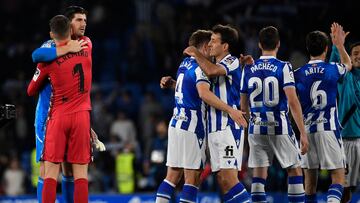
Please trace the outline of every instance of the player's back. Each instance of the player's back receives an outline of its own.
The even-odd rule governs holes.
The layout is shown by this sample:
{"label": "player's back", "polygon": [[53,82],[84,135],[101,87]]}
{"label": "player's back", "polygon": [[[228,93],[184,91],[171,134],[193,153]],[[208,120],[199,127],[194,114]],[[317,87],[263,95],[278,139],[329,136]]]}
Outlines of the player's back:
{"label": "player's back", "polygon": [[204,135],[205,131],[205,104],[199,96],[196,85],[200,82],[205,82],[209,83],[209,81],[205,75],[201,70],[198,65],[195,59],[191,57],[186,57],[182,62],[179,67],[177,74],[177,80],[175,90],[175,103],[174,114],[172,119],[169,124],[174,127]]}
{"label": "player's back", "polygon": [[53,94],[51,98],[51,108],[50,115],[53,117],[64,114],[72,113],[85,110],[91,110],[90,94],[92,77],[92,63],[91,54],[92,46],[90,40],[86,37],[83,38],[88,41],[88,48],[76,53],[70,53],[60,57],[48,64],[50,81],[53,89]]}
{"label": "player's back", "polygon": [[286,95],[284,89],[291,86],[294,86],[294,81],[290,63],[281,61],[271,56],[262,56],[252,65],[244,67],[242,78],[241,93],[244,93],[248,95],[251,114],[251,120],[249,130],[250,134],[274,135],[289,134],[293,134],[288,116],[288,104]]}
{"label": "player's back", "polygon": [[297,91],[302,108],[307,132],[312,133],[331,130],[339,130],[339,125],[336,107],[337,83],[340,78],[346,71],[345,66],[341,64],[327,63],[320,60],[313,60],[295,71],[295,76]]}

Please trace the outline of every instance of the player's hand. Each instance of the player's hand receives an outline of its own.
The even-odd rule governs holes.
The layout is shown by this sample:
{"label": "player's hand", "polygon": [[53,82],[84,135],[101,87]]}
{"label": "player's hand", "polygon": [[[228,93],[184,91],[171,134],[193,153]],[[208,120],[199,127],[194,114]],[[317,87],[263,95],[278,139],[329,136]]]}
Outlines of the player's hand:
{"label": "player's hand", "polygon": [[250,55],[245,55],[245,56],[242,54],[240,54],[240,56],[239,60],[241,65],[250,65],[254,64],[254,60],[252,56]]}
{"label": "player's hand", "polygon": [[305,134],[301,134],[300,136],[301,150],[301,154],[303,155],[307,153],[308,151],[309,145],[308,141],[308,137],[306,133]]}
{"label": "player's hand", "polygon": [[334,22],[331,26],[331,39],[333,44],[337,47],[343,46],[345,42],[345,40],[347,36],[350,32],[346,32],[344,31],[342,26],[337,23]]}
{"label": "player's hand", "polygon": [[80,51],[86,48],[87,48],[87,41],[81,40],[77,41],[79,40],[70,40],[67,44],[68,52],[73,53],[79,52]]}
{"label": "player's hand", "polygon": [[168,88],[172,88],[174,86],[175,80],[173,80],[171,76],[164,76],[166,77],[162,77],[160,81],[160,87],[163,89]]}
{"label": "player's hand", "polygon": [[183,54],[184,54],[195,57],[195,55],[196,55],[198,51],[196,47],[192,46],[190,46],[186,48],[183,52]]}
{"label": "player's hand", "polygon": [[96,150],[101,152],[106,151],[106,148],[104,144],[99,140],[97,135],[95,131],[92,128],[91,131],[91,136],[92,144],[93,146]]}
{"label": "player's hand", "polygon": [[230,117],[240,126],[243,126],[245,129],[247,126],[247,122],[245,118],[244,117],[244,113],[242,111],[235,109],[231,109],[229,112]]}

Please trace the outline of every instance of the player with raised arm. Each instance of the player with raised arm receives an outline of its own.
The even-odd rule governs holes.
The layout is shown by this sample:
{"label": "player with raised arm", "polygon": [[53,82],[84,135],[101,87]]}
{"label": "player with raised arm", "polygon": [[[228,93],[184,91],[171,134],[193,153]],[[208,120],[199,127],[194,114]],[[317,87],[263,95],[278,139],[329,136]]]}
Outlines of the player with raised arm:
{"label": "player with raised arm", "polygon": [[[243,131],[232,116],[232,115],[222,110],[210,107],[208,118],[208,127],[209,133],[208,137],[212,171],[217,173],[217,181],[220,186],[224,202],[249,202],[250,198],[245,188],[238,178],[238,171],[241,170],[244,139]],[[227,25],[217,25],[212,28],[213,33],[209,42],[210,54],[217,62],[213,63],[196,49],[192,46],[185,48],[184,53],[194,57],[202,70],[212,80],[212,92],[223,102],[235,109],[240,109],[240,88],[241,70],[238,58],[232,55],[236,48],[238,41],[238,34],[237,30]],[[239,119],[245,122],[242,114]]]}
{"label": "player with raised arm", "polygon": [[248,139],[250,148],[248,166],[253,169],[253,177],[251,189],[252,202],[266,202],[265,183],[268,175],[267,171],[275,156],[279,162],[282,168],[286,169],[288,173],[288,202],[304,202],[304,192],[302,172],[300,166],[300,160],[299,147],[288,116],[289,107],[300,132],[301,150],[302,154],[306,153],[308,144],[307,138],[302,117],[302,112],[300,104],[296,94],[295,85],[291,64],[287,62],[281,61],[276,58],[280,45],[280,37],[277,29],[273,26],[263,27],[259,33],[259,47],[263,53],[260,59],[256,60],[254,65],[244,67],[242,76],[241,87],[241,106],[243,111],[248,111],[250,106],[250,112],[249,135]]}
{"label": "player with raised arm", "polygon": [[342,196],[344,181],[344,169],[345,165],[344,152],[342,141],[340,134],[340,127],[337,114],[336,96],[337,94],[337,83],[345,74],[349,70],[351,70],[351,61],[344,47],[344,43],[346,35],[341,26],[337,23],[333,23],[331,29],[332,41],[339,51],[342,64],[324,62],[327,54],[329,41],[327,36],[324,32],[316,31],[310,32],[306,38],[306,46],[310,56],[310,61],[305,65],[295,71],[295,76],[296,86],[303,111],[303,115],[305,122],[305,126],[309,141],[309,150],[302,160],[302,167],[305,173],[305,188],[306,202],[316,202],[316,191],[318,175],[318,169],[330,170],[332,182],[329,188],[327,198],[327,202],[340,202]]}
{"label": "player with raised arm", "polygon": [[[80,52],[65,55],[50,63],[38,64],[37,70],[28,88],[28,93],[30,96],[36,94],[41,88],[44,83],[49,77],[53,90],[46,128],[45,145],[43,155],[45,162],[45,173],[44,186],[42,194],[42,201],[46,203],[51,202],[55,202],[56,194],[57,179],[60,169],[60,163],[65,161],[72,164],[72,168],[74,177],[74,202],[88,202],[87,167],[90,160],[90,118],[91,102],[90,103],[91,75],[91,55],[92,45],[90,40],[86,37],[80,38],[87,42],[87,47]],[[61,15],[59,15],[52,18],[50,22],[50,33],[56,44],[59,47],[67,43],[70,39],[70,31],[71,27],[69,19]]]}
{"label": "player with raised arm", "polygon": [[[81,40],[77,40],[84,35],[86,24],[86,17],[87,13],[85,9],[77,6],[70,6],[65,10],[65,14],[71,21],[73,32],[73,38],[76,40],[71,40],[65,45],[57,48],[53,40],[49,40],[46,42],[39,48],[34,51],[32,55],[34,62],[48,62],[56,59],[56,58],[68,53],[76,53],[87,47],[87,41]],[[35,116],[36,151],[36,159],[40,164],[40,174],[37,187],[37,196],[39,203],[42,203],[41,198],[44,172],[43,161],[40,159],[43,151],[43,143],[45,132],[45,125],[48,114],[50,103],[50,97],[52,93],[52,90],[49,82],[47,82],[39,93],[39,98],[37,104]],[[65,203],[69,202],[73,202],[73,180],[71,168],[67,167],[63,167],[62,188],[62,192]],[[92,139],[94,146],[94,148],[100,151],[104,151],[105,147],[103,143],[98,140],[95,131],[92,130]]]}
{"label": "player with raised arm", "polygon": [[[350,46],[350,56],[353,68],[347,73],[344,76],[338,83],[338,116],[342,127],[341,134],[343,140],[346,159],[345,182],[343,196],[341,202],[344,203],[350,202],[352,198],[352,194],[356,189],[357,186],[360,182],[360,123],[358,122],[360,119],[360,97],[359,93],[360,89],[360,42],[356,42]],[[333,47],[330,59],[331,62],[340,62],[340,58],[336,46],[333,45]]]}
{"label": "player with raised arm", "polygon": [[[179,67],[176,81],[168,76],[161,79],[160,84],[161,88],[175,88],[175,103],[174,114],[169,125],[168,155],[167,160],[168,171],[165,179],[158,189],[156,202],[161,203],[168,202],[177,184],[184,173],[185,181],[179,202],[196,202],[197,193],[200,182],[200,174],[202,169],[205,165],[206,158],[205,154],[206,142],[206,110],[205,103],[216,108],[228,113],[235,118],[239,125],[243,125],[247,124],[242,120],[242,113],[223,102],[210,91],[210,81],[202,71],[193,57],[186,57]],[[189,46],[194,46],[205,56],[209,57],[209,50],[208,43],[212,34],[212,31],[198,30],[191,35],[189,42]]]}

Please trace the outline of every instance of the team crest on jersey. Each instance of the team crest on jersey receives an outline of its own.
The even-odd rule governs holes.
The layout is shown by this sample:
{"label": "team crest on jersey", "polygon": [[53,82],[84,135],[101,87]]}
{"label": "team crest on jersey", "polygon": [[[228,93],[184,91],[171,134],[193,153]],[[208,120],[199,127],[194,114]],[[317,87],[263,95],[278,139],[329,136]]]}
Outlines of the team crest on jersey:
{"label": "team crest on jersey", "polygon": [[35,81],[36,82],[41,72],[39,68],[37,68],[33,77],[33,81]]}
{"label": "team crest on jersey", "polygon": [[289,78],[292,80],[294,80],[294,74],[291,70],[289,73]]}
{"label": "team crest on jersey", "polygon": [[227,58],[222,62],[228,65],[231,65],[236,59],[237,58],[232,56]]}

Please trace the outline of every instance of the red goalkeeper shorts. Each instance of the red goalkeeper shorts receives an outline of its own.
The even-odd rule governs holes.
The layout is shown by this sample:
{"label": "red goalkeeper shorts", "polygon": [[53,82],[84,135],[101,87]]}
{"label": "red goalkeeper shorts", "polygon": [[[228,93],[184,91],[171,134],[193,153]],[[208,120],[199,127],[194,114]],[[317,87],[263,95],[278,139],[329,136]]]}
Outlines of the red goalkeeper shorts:
{"label": "red goalkeeper shorts", "polygon": [[91,162],[91,153],[90,149],[91,145],[90,140],[90,111],[81,111],[74,113],[60,116],[55,118],[51,118],[48,120],[46,128],[45,143],[43,158],[46,161],[57,163],[62,162],[66,162],[80,164],[85,164]]}

